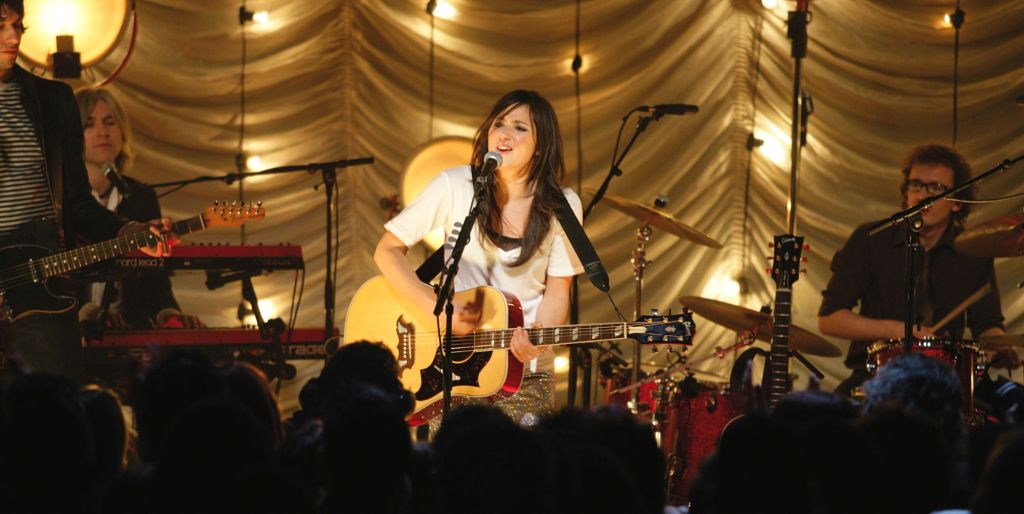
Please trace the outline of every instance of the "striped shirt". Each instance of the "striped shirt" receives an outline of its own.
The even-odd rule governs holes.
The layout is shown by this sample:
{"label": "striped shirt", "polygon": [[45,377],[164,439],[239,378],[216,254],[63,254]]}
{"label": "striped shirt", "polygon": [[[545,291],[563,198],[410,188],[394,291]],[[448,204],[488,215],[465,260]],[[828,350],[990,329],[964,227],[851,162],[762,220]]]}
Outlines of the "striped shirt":
{"label": "striped shirt", "polygon": [[16,83],[10,82],[0,88],[0,237],[9,235],[17,227],[32,219],[55,215],[46,175],[44,157],[32,124],[22,102],[20,86]]}

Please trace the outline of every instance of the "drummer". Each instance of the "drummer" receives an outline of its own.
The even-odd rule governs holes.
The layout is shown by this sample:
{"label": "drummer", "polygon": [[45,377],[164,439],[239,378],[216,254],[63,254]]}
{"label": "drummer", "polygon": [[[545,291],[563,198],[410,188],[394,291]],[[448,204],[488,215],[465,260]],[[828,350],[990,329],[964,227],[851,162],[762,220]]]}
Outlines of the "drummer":
{"label": "drummer", "polygon": [[[904,335],[905,291],[905,230],[903,226],[886,230],[869,237],[867,230],[878,222],[870,222],[858,227],[833,259],[831,266],[833,274],[825,290],[819,312],[819,328],[822,333],[853,340],[844,363],[853,373],[837,387],[836,393],[848,395],[869,376],[866,370],[867,348],[873,341],[902,339]],[[966,324],[975,338],[1004,335],[1003,318],[992,258],[975,257],[959,254],[952,246],[956,237],[963,230],[971,205],[944,199],[922,213],[923,227],[920,233],[921,250],[914,265],[915,277],[914,335],[919,338],[929,336],[948,337],[955,341],[963,337]],[[949,147],[937,144],[915,147],[905,159],[901,191],[905,209],[971,178],[971,167],[962,156]],[[991,285],[991,292],[969,307],[964,315],[958,316],[936,331],[932,326],[987,283]],[[1011,347],[990,354],[989,362],[998,367],[1017,368],[1021,361]],[[968,189],[954,195],[957,199],[974,200],[974,190]],[[859,302],[859,311],[853,311]]]}

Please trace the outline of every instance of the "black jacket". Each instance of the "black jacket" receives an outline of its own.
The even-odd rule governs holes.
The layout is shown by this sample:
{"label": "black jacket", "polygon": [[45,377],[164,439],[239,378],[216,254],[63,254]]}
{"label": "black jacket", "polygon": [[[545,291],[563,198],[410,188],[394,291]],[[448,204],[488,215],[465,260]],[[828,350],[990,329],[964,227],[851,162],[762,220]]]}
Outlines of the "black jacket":
{"label": "black jacket", "polygon": [[[168,272],[154,271],[128,272],[116,283],[121,301],[120,312],[132,329],[143,330],[154,328],[156,315],[164,309],[171,308],[181,311],[174,296]],[[132,192],[130,197],[122,199],[116,210],[117,214],[129,220],[145,222],[162,217],[160,206],[154,190],[150,187],[130,177],[125,176],[124,180]],[[90,287],[86,285],[78,289],[78,298],[80,303],[90,301]]]}
{"label": "black jacket", "polygon": [[21,87],[23,104],[35,130],[35,134],[44,154],[49,187],[57,218],[62,226],[65,244],[73,246],[79,234],[93,240],[112,239],[128,221],[100,206],[92,196],[87,174],[82,157],[83,153],[83,131],[78,108],[71,89],[67,84],[38,77],[15,65],[13,80]]}

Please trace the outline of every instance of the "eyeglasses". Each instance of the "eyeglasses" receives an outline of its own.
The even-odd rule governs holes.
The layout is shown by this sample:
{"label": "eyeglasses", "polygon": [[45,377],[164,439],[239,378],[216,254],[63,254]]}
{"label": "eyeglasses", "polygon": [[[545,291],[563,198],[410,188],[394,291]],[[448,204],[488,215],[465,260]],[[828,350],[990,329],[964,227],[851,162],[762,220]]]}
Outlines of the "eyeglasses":
{"label": "eyeglasses", "polygon": [[918,192],[925,191],[930,195],[935,195],[943,193],[949,189],[947,186],[938,182],[924,183],[916,179],[907,180],[907,188],[908,192]]}

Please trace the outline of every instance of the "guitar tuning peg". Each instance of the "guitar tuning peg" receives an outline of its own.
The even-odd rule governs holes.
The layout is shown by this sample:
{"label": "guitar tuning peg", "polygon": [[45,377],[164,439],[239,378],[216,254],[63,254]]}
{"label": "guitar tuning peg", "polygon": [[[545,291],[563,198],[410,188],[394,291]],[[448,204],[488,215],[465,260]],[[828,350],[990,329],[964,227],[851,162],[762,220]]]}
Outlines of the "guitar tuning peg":
{"label": "guitar tuning peg", "polygon": [[802,257],[801,260],[801,262],[805,262],[805,263],[809,262],[809,258],[807,257]]}
{"label": "guitar tuning peg", "polygon": [[765,268],[765,272],[769,274],[773,273],[772,272],[772,269],[770,268]]}
{"label": "guitar tuning peg", "polygon": [[657,308],[652,308],[651,311],[651,315],[655,317],[659,316],[659,313]]}
{"label": "guitar tuning peg", "polygon": [[806,268],[802,268],[798,271],[801,273],[806,275],[807,271],[807,269]]}
{"label": "guitar tuning peg", "polygon": [[769,241],[768,246],[770,249],[774,249],[776,247],[774,242],[770,242]]}
{"label": "guitar tuning peg", "polygon": [[805,243],[803,246],[803,249],[806,250],[810,250],[811,246],[809,243]]}

